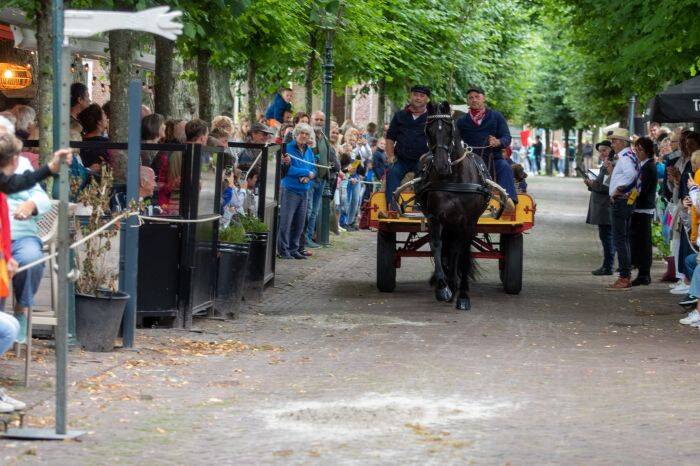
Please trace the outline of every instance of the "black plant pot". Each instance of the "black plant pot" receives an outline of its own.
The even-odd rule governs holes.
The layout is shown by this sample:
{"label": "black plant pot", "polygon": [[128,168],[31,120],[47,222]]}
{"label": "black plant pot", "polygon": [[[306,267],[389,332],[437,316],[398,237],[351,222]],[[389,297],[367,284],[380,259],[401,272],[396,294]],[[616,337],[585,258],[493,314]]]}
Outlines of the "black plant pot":
{"label": "black plant pot", "polygon": [[218,255],[218,271],[215,304],[214,309],[216,315],[229,318],[235,318],[240,308],[240,304],[242,300],[246,277],[250,246],[248,243],[241,244],[235,243],[219,243],[217,257]]}
{"label": "black plant pot", "polygon": [[75,311],[76,321],[76,332],[78,340],[83,348],[88,351],[101,352],[108,352],[113,350],[129,295],[120,291],[115,292],[104,290],[99,290],[97,296],[85,295],[76,293]]}
{"label": "black plant pot", "polygon": [[251,233],[247,235],[250,239],[250,251],[247,266],[246,281],[244,294],[244,298],[249,301],[261,299],[263,294],[265,271],[267,256],[267,249],[268,233]]}

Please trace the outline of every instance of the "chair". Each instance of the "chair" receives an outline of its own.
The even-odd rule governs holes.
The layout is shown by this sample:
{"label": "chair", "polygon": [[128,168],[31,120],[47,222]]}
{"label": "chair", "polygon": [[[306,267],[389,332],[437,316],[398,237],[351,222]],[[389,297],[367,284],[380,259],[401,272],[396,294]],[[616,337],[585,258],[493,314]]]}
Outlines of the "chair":
{"label": "chair", "polygon": [[[25,361],[24,372],[24,386],[28,386],[28,377],[31,359],[32,343],[32,331],[33,325],[46,325],[55,327],[57,324],[57,320],[55,312],[56,304],[58,301],[58,283],[57,264],[56,257],[52,257],[48,262],[49,275],[51,290],[51,304],[49,309],[34,317],[34,310],[30,308],[27,314],[27,327]],[[37,224],[39,229],[38,234],[42,242],[44,253],[53,254],[56,252],[56,244],[58,228],[58,212],[59,200],[52,200],[50,210],[44,214]],[[21,357],[20,344],[16,342],[15,349],[17,357]],[[13,295],[13,310],[15,300]]]}

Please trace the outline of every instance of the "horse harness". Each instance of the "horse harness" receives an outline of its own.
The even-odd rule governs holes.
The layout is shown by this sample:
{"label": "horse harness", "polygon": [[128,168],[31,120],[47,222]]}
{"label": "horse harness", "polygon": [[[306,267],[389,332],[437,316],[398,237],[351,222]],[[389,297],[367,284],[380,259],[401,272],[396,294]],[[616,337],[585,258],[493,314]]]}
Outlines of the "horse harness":
{"label": "horse harness", "polygon": [[[453,162],[450,158],[450,165],[454,166],[467,159],[473,162],[476,166],[481,182],[482,183],[467,183],[440,181],[436,182],[427,181],[429,173],[434,169],[433,156],[435,149],[443,149],[450,155],[452,147],[444,144],[440,145],[429,145],[429,152],[424,155],[425,159],[425,163],[416,177],[420,176],[423,181],[416,187],[415,192],[417,198],[422,197],[426,192],[436,191],[466,194],[479,194],[485,197],[485,202],[490,201],[492,194],[491,190],[485,185],[484,179],[490,179],[487,168],[484,163],[481,157],[469,157],[473,152],[467,147],[463,156]],[[444,114],[428,115],[428,125],[436,121],[441,125],[447,120],[452,127],[453,124],[451,115]]]}

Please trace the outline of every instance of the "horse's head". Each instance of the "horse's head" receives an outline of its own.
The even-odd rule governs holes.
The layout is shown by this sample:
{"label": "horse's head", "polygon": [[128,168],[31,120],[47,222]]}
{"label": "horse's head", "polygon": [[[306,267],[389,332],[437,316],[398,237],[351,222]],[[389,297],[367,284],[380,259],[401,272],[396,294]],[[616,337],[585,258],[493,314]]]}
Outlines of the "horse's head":
{"label": "horse's head", "polygon": [[439,176],[446,176],[450,175],[452,166],[450,156],[453,150],[456,131],[451,115],[451,111],[449,103],[445,101],[439,104],[436,112],[429,113],[427,117],[426,132],[428,140],[428,146],[433,156],[433,164]]}

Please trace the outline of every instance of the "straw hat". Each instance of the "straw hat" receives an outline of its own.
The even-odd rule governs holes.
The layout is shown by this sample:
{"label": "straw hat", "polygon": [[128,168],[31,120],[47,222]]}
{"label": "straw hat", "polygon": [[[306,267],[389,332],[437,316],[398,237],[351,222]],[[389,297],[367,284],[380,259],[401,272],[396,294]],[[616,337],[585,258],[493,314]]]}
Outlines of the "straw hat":
{"label": "straw hat", "polygon": [[628,130],[624,128],[615,128],[607,132],[607,139],[610,140],[616,139],[625,141],[626,142],[631,142],[630,136]]}

